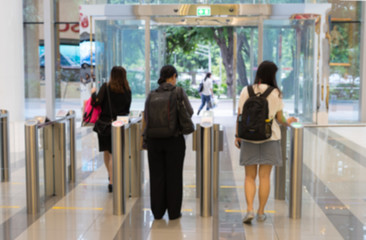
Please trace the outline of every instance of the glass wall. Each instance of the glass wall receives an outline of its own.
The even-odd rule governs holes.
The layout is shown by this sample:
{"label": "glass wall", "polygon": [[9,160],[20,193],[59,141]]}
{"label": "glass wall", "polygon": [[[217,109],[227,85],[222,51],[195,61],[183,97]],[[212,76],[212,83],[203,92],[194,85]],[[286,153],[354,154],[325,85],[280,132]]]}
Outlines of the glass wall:
{"label": "glass wall", "polygon": [[361,14],[361,2],[340,2],[332,6],[332,11],[330,27],[330,65],[329,88],[329,122],[350,122],[359,121],[360,82],[360,60]]}
{"label": "glass wall", "polygon": [[236,27],[237,39],[237,95],[239,96],[243,87],[247,86],[249,84],[253,84],[256,72],[258,65],[258,27]]}
{"label": "glass wall", "polygon": [[315,26],[314,20],[265,20],[263,34],[263,60],[269,60],[274,62],[278,65],[278,70],[276,78],[279,86],[282,91],[284,104],[284,111],[300,118],[302,122],[314,122],[313,118],[315,113],[314,94],[314,87],[315,83],[314,74],[314,63],[315,59],[314,54]]}
{"label": "glass wall", "polygon": [[101,80],[100,84],[106,81],[108,81],[110,72],[113,66],[119,65],[124,67],[127,72],[127,76],[132,93],[132,97],[131,110],[142,110],[144,106],[145,96],[145,23],[141,20],[95,20],[95,65],[96,63],[95,70],[96,78]]}

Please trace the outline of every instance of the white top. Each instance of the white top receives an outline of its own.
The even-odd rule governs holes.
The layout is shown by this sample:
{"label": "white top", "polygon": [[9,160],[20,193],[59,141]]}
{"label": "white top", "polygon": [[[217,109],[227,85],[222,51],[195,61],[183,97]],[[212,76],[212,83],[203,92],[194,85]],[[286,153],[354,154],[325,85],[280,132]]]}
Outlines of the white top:
{"label": "white top", "polygon": [[[273,120],[276,116],[277,112],[282,110],[283,109],[283,105],[282,98],[279,97],[279,93],[278,89],[274,89],[267,98],[269,111],[269,118]],[[281,133],[280,128],[276,120],[274,120],[272,124],[272,135],[270,139],[262,141],[252,141],[244,140],[246,141],[256,143],[262,143],[268,141],[280,140],[281,138]],[[246,87],[242,89],[239,99],[240,112],[242,113],[243,111],[243,106],[245,102],[249,97],[249,95],[247,87]],[[268,88],[268,84],[253,84],[253,89],[255,93],[264,93],[264,91]]]}
{"label": "white top", "polygon": [[212,80],[211,78],[207,78],[205,82],[205,80],[203,80],[203,89],[202,94],[207,96],[212,94],[211,90],[213,86]]}

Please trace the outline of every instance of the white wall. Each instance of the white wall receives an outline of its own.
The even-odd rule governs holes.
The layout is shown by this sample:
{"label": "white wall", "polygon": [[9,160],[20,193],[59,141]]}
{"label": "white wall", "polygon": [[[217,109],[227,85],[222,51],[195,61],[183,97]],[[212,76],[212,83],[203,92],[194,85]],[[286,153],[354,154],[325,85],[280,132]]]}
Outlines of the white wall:
{"label": "white wall", "polygon": [[3,3],[0,9],[0,31],[1,35],[0,40],[0,109],[5,109],[9,111],[10,121],[24,121],[24,65],[23,42],[23,11],[22,0],[12,0],[5,3]]}

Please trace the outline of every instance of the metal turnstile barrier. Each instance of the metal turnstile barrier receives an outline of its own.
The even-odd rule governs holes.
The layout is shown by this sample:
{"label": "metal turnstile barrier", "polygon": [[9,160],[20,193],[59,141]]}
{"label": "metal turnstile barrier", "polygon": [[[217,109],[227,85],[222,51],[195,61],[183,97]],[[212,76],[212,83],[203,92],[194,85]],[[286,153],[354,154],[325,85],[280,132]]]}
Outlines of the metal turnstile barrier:
{"label": "metal turnstile barrier", "polygon": [[1,182],[5,182],[9,181],[10,177],[9,153],[9,128],[8,115],[8,111],[6,110],[0,110],[0,157],[1,177]]}
{"label": "metal turnstile barrier", "polygon": [[294,219],[301,218],[302,202],[302,189],[303,191],[302,182],[303,156],[303,131],[304,129],[302,125],[294,122],[291,126],[291,135],[290,158],[290,178],[289,201],[289,217]]}
{"label": "metal turnstile barrier", "polygon": [[45,197],[60,196],[64,196],[66,193],[67,179],[66,180],[67,163],[66,138],[67,140],[66,129],[66,121],[69,121],[69,136],[70,160],[69,179],[71,182],[75,182],[75,155],[75,111],[69,111],[65,117],[52,121],[47,122],[40,118],[26,121],[25,126],[26,173],[27,212],[31,214],[37,214],[40,209],[39,168],[39,153],[38,149],[39,145],[39,129],[43,128],[43,146],[45,189]]}
{"label": "metal turnstile barrier", "polygon": [[196,196],[200,198],[200,215],[203,217],[207,217],[212,216],[214,202],[218,202],[219,180],[219,152],[223,150],[223,130],[221,129],[219,124],[198,124],[193,135],[193,148],[196,152]]}
{"label": "metal turnstile barrier", "polygon": [[112,148],[113,170],[113,215],[121,215],[126,213],[126,200],[128,196],[135,197],[141,197],[142,179],[142,162],[143,158],[141,146],[142,123],[141,118],[135,118],[128,124],[124,124],[120,121],[116,121],[112,123]]}
{"label": "metal turnstile barrier", "polygon": [[286,187],[286,170],[287,150],[287,127],[286,127],[282,125],[280,126],[281,132],[281,145],[282,157],[283,163],[281,167],[275,167],[275,171],[274,176],[275,180],[274,193],[274,198],[278,200],[285,200],[286,190],[285,185]]}

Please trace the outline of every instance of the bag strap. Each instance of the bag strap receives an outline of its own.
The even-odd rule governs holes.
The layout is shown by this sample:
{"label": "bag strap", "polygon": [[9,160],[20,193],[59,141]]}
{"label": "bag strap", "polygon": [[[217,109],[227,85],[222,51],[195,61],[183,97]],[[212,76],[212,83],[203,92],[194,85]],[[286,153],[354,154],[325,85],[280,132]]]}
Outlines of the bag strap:
{"label": "bag strap", "polygon": [[254,93],[253,86],[251,85],[249,85],[247,89],[248,91],[249,97],[252,97],[257,95]]}
{"label": "bag strap", "polygon": [[107,92],[108,102],[110,111],[111,121],[113,121],[113,117],[111,104],[110,95],[108,84],[106,84],[106,88]]}
{"label": "bag strap", "polygon": [[260,95],[261,97],[266,98],[267,98],[272,91],[273,89],[274,91],[274,87],[270,86],[269,86],[264,93]]}

